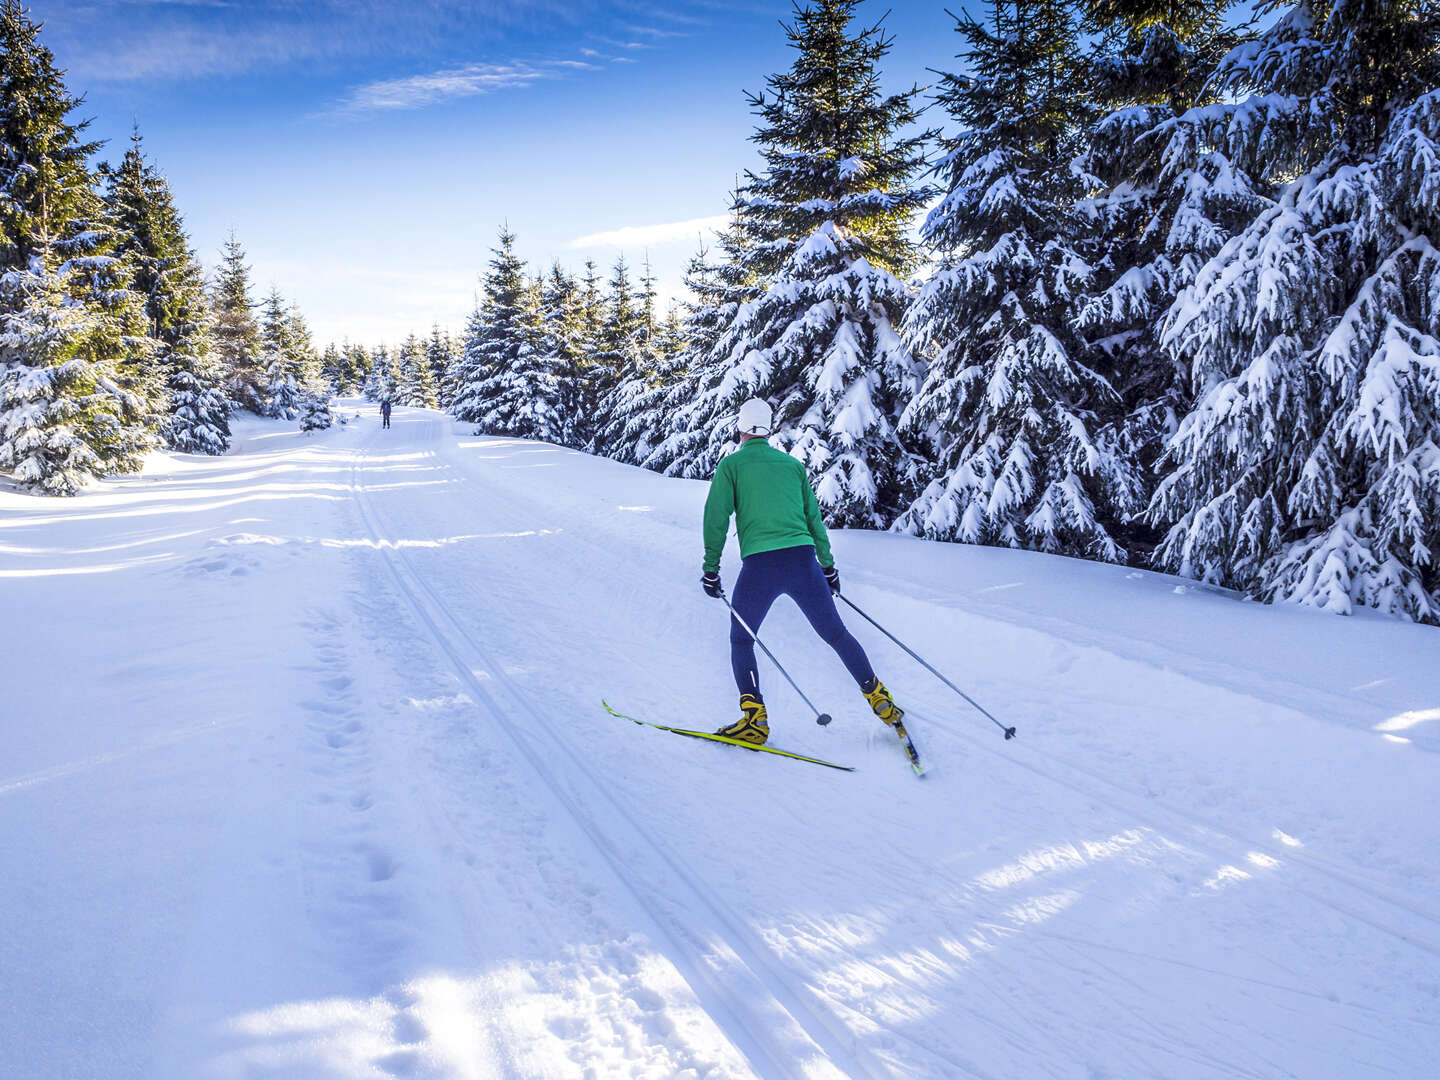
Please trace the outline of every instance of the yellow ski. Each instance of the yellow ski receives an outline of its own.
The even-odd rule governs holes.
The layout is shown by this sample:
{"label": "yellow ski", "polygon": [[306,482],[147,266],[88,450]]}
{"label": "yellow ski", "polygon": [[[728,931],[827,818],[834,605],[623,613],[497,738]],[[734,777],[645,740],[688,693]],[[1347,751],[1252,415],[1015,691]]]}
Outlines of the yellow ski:
{"label": "yellow ski", "polygon": [[752,751],[768,753],[844,771],[854,771],[854,767],[838,764],[809,756],[764,745],[757,745],[709,732],[696,731],[669,726],[638,719],[616,711],[602,698],[602,704],[607,712],[611,715],[634,723],[677,734],[731,745]]}

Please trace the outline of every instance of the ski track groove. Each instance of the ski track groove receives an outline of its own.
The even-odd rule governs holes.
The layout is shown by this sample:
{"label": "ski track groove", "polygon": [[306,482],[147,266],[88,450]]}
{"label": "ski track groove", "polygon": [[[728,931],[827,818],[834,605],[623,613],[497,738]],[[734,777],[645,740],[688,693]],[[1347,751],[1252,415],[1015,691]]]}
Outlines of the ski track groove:
{"label": "ski track groove", "polygon": [[[983,1078],[991,1075],[970,1064],[959,1061],[933,1048],[919,1043],[911,1036],[883,1022],[870,1014],[856,1013],[865,1017],[866,1022],[894,1037],[909,1043],[929,1056],[964,1074]],[[767,955],[766,945],[755,940],[753,934],[727,917],[726,924],[732,941],[737,937],[743,939],[754,956],[763,957]],[[869,961],[860,961],[865,968],[878,972],[886,978],[905,985],[923,996],[929,997],[929,990],[914,980],[897,972],[890,971]],[[592,551],[598,559],[611,557],[614,553],[598,541],[583,533],[565,531],[565,537]],[[779,978],[773,962],[761,960],[763,968],[777,977],[776,981],[793,994],[808,993],[816,997],[820,996],[807,988],[797,989],[791,987],[788,978]],[[509,506],[527,510],[535,507],[533,502],[507,488],[504,493]],[[802,1002],[797,1004],[814,1015],[813,1008],[830,1009],[841,1007],[855,1011],[844,1003],[825,998],[809,1006]],[[513,687],[513,682],[503,669],[503,665],[495,664],[487,657],[487,662],[497,673],[497,679],[511,687],[513,696],[523,700],[523,693]],[[898,741],[888,737],[888,732],[876,732],[886,737],[879,739],[886,747],[895,746],[906,769],[906,774],[910,775],[908,759]],[[439,457],[431,450],[427,453],[433,458],[436,466],[447,473],[456,471],[454,464]],[[856,1038],[852,1031],[831,1032],[842,1040]],[[431,428],[432,442],[437,441],[443,433],[437,426]],[[661,844],[647,834],[647,840],[656,850],[661,850]],[[702,894],[703,890],[694,884],[693,879],[687,882],[694,893]],[[483,598],[473,588],[468,590],[470,595],[483,602]],[[667,853],[668,860],[673,867],[678,860]],[[467,634],[473,648],[480,649]],[[714,904],[707,898],[708,905],[714,911]],[[459,626],[452,615],[450,621]],[[832,1027],[826,1020],[818,1021]],[[457,470],[463,475],[465,470]]]}
{"label": "ski track groove", "polygon": [[[758,1057],[765,1065],[757,1075],[804,1077],[804,1071],[795,1068],[734,1002],[732,994],[704,972],[704,961],[693,955],[698,946],[679,941],[674,925],[657,914],[635,887],[626,871],[626,862],[613,843],[575,804],[574,798],[518,732],[440,628],[428,606],[439,612],[508,694],[548,732],[549,728],[499,664],[495,665],[429,585],[416,572],[401,548],[386,540],[361,476],[368,454],[368,444],[360,447],[352,465],[352,485],[364,524],[384,557],[398,588],[463,682],[467,684],[567,813],[661,933],[677,950],[670,960],[684,963],[686,980],[694,988],[706,987],[706,1010],[717,1022],[722,1015],[730,1022],[721,1026],[732,1039],[754,1066]],[[699,904],[714,914],[728,933],[726,943],[735,958],[779,1001],[806,1036],[835,1065],[838,1058],[853,1067],[841,1070],[850,1075],[879,1076],[868,1063],[861,1073],[852,1069],[863,1050],[848,1032],[839,1037],[852,1043],[849,1048],[834,1045],[831,1027],[812,1012],[743,939],[731,921],[697,883],[610,794],[561,739],[549,738],[591,788],[621,819],[632,834],[653,852]],[[439,422],[428,425],[431,444],[442,435]],[[744,1044],[734,1040],[734,1029],[744,1034]],[[756,976],[756,969],[771,974],[770,981]],[[433,448],[424,452],[438,461]],[[417,594],[417,588],[425,593],[430,603]]]}
{"label": "ski track groove", "polygon": [[[985,1078],[991,1075],[970,1064],[959,1061],[933,1048],[917,1042],[914,1037],[884,1023],[873,1016],[856,1012],[868,1022],[892,1037],[905,1041],[927,1055],[945,1063],[953,1069],[968,1075]],[[887,980],[903,984],[924,997],[929,997],[930,991],[916,980],[897,971],[891,971],[871,961],[852,956],[852,961],[859,962],[865,969],[877,972]],[[754,956],[765,957],[767,953],[764,944],[755,941],[753,933],[736,924],[733,919],[726,918],[726,925],[732,940],[736,937],[742,937]],[[515,688],[511,679],[504,671],[503,665],[493,662],[493,658],[484,653],[488,667],[497,672],[497,680],[507,685],[518,700],[523,700],[522,692]],[[598,555],[609,554],[598,542],[582,534],[569,533],[570,538],[593,550]],[[808,1010],[841,1007],[853,1012],[857,1011],[844,1003],[826,999],[817,1002],[812,1006],[799,1001],[800,1007]],[[653,847],[662,852],[673,868],[679,860],[662,847],[660,842],[647,834],[646,839]],[[763,959],[759,961],[771,975],[777,976],[776,981],[789,989],[789,979],[779,978],[773,962]],[[908,772],[908,759],[898,741],[887,738],[882,741],[888,746],[893,742],[899,750]],[[453,470],[453,464],[436,457],[436,465],[447,472]],[[687,884],[697,895],[703,893],[686,871]],[[462,628],[461,633],[478,653],[483,651]],[[844,1039],[854,1039],[853,1031],[843,1030],[835,1036]],[[466,593],[482,602],[484,598],[472,587]],[[507,492],[512,501],[511,505],[519,506],[521,501],[514,498],[513,493]],[[427,585],[427,590],[438,603],[442,602]],[[450,621],[458,627],[458,621],[451,614]],[[791,993],[814,992],[790,989]],[[716,910],[714,904],[706,899],[712,911]]]}

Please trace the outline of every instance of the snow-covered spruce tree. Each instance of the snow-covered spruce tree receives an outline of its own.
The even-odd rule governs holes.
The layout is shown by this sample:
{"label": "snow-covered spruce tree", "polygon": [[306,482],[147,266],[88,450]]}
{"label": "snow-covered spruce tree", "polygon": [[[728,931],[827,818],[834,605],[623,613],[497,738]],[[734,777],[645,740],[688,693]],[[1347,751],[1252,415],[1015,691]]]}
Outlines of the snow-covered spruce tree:
{"label": "snow-covered spruce tree", "polygon": [[[602,356],[602,363],[615,364],[609,390],[601,400],[597,424],[596,444],[607,456],[631,464],[639,464],[647,458],[659,439],[660,418],[653,414],[656,393],[663,380],[674,378],[673,357],[666,356],[655,309],[655,279],[647,257],[638,290],[630,296],[628,320],[618,301],[612,311],[616,319],[607,329],[618,336],[629,322],[629,330],[617,341],[615,350]],[[618,300],[622,293],[617,281],[612,281],[612,296]],[[622,267],[617,264],[617,279]]]}
{"label": "snow-covered spruce tree", "polygon": [[[1154,488],[1154,463],[1190,405],[1188,371],[1157,341],[1164,313],[1212,255],[1267,204],[1261,192],[1208,135],[1208,124],[1199,121],[1217,109],[1228,109],[1207,79],[1221,57],[1240,41],[1240,33],[1226,23],[1235,0],[1086,0],[1087,28],[1102,41],[1090,67],[1089,96],[1104,115],[1091,129],[1083,166],[1101,185],[1098,195],[1080,204],[1090,226],[1081,248],[1095,275],[1078,305],[1077,324],[1089,343],[1092,366],[1106,376],[1118,393],[1120,449],[1140,470],[1148,499]],[[1127,536],[1148,548],[1155,541],[1141,518],[1127,522]]]}
{"label": "snow-covered spruce tree", "polygon": [[587,444],[580,437],[580,422],[585,384],[584,362],[589,352],[585,335],[583,304],[579,283],[556,262],[542,279],[540,293],[540,326],[539,349],[544,362],[558,380],[557,408],[560,418],[559,444],[578,448]]}
{"label": "snow-covered spruce tree", "polygon": [[170,448],[189,453],[223,454],[229,445],[229,402],[221,366],[212,353],[211,319],[202,270],[191,248],[167,181],[144,155],[138,128],[132,134],[131,145],[118,168],[101,167],[107,182],[106,197],[119,239],[115,252],[130,274],[129,287],[144,298],[146,320],[156,343],[156,359],[163,371],[169,404],[160,431]]}
{"label": "snow-covered spruce tree", "polygon": [[401,376],[398,352],[391,350],[382,342],[369,352],[369,359],[375,396],[371,399],[376,401],[389,400],[395,402]]}
{"label": "snow-covered spruce tree", "polygon": [[345,394],[354,392],[355,386],[346,386],[345,380],[347,373],[344,353],[331,341],[321,355],[320,365],[321,377],[331,394]]}
{"label": "snow-covered spruce tree", "polygon": [[947,140],[940,170],[949,187],[921,231],[941,259],[906,318],[906,339],[931,361],[924,383],[905,411],[903,429],[925,452],[928,483],[896,523],[896,528],[937,539],[1016,546],[1115,561],[1126,557],[1113,535],[1114,521],[1139,505],[1134,475],[1113,446],[1096,437],[1096,410],[1115,401],[1110,385],[1087,365],[1069,322],[1074,297],[1090,281],[1091,269],[1076,251],[1074,203],[1084,191],[1070,164],[1077,153],[1082,108],[1077,77],[1076,34],[1069,6],[1054,0],[996,0],[988,27],[965,15],[958,20],[969,75],[944,75],[938,99],[961,128]]}
{"label": "snow-covered spruce tree", "polygon": [[605,386],[606,365],[600,361],[606,346],[607,304],[599,268],[593,259],[587,259],[578,283],[576,349],[578,369],[573,389],[574,405],[563,406],[568,423],[568,444],[580,448],[590,447],[594,443],[600,402]]}
{"label": "snow-covered spruce tree", "polygon": [[423,344],[412,333],[407,339],[400,351],[400,376],[394,403],[408,406],[434,409],[438,403],[434,376]]}
{"label": "snow-covered spruce tree", "polygon": [[143,299],[127,287],[127,270],[112,253],[118,229],[98,193],[86,160],[100,145],[81,141],[88,123],[70,118],[80,100],[70,95],[50,51],[38,41],[39,28],[16,0],[0,0],[0,465],[30,489],[53,494],[71,494],[92,476],[135,470],[152,444],[163,398],[153,359],[153,344],[145,332]]}
{"label": "snow-covered spruce tree", "polygon": [[593,453],[610,456],[615,449],[609,440],[616,433],[612,430],[617,392],[631,369],[630,342],[640,328],[644,317],[639,297],[630,279],[629,268],[623,254],[616,261],[606,287],[603,314],[595,347],[590,355],[587,375],[594,404],[591,416],[592,434],[588,449]]}
{"label": "snow-covered spruce tree", "polygon": [[270,417],[291,420],[298,416],[302,388],[294,369],[294,348],[288,311],[283,298],[277,288],[272,287],[263,305],[261,323],[262,354],[266,373],[265,397],[262,414]]}
{"label": "snow-covered spruce tree", "polygon": [[308,390],[301,395],[299,413],[301,431],[323,430],[330,427],[333,422],[328,393],[323,390]]}
{"label": "snow-covered spruce tree", "polygon": [[753,273],[745,267],[748,236],[742,225],[737,195],[732,201],[733,220],[718,237],[715,256],[702,246],[686,268],[685,283],[690,297],[685,306],[679,340],[681,351],[674,361],[674,381],[658,391],[654,409],[657,416],[657,443],[642,464],[665,474],[695,478],[708,477],[734,435],[710,421],[730,395],[725,380],[730,370],[729,355],[716,346],[741,306],[754,300],[759,293]]}
{"label": "snow-covered spruce tree", "polygon": [[449,380],[454,369],[456,353],[451,337],[436,324],[432,326],[432,332],[424,347],[426,360],[431,370],[431,376],[436,388],[437,406],[448,410],[454,395],[454,389]]}
{"label": "snow-covered spruce tree", "polygon": [[211,301],[214,318],[213,335],[216,353],[224,370],[229,396],[236,404],[257,414],[263,413],[265,405],[265,372],[262,362],[260,331],[254,316],[255,305],[251,298],[250,267],[245,263],[246,254],[232,229],[222,247],[221,262],[216,272]]}
{"label": "snow-covered spruce tree", "polygon": [[527,279],[524,263],[513,253],[514,234],[502,228],[484,285],[478,340],[465,350],[485,376],[462,393],[473,403],[471,417],[482,431],[557,442],[564,435],[560,407],[560,382],[554,361],[542,353],[538,284]]}
{"label": "snow-covered spruce tree", "polygon": [[353,386],[368,400],[379,400],[372,396],[373,383],[370,356],[361,344],[347,344],[343,347],[344,367],[343,384],[348,387]]}
{"label": "snow-covered spruce tree", "polygon": [[1170,527],[1156,558],[1175,572],[1237,587],[1251,595],[1349,614],[1356,605],[1440,623],[1440,254],[1431,243],[1440,221],[1440,25],[1434,5],[1394,0],[1336,0],[1293,5],[1261,4],[1262,14],[1279,16],[1265,32],[1229,53],[1212,78],[1216,89],[1239,106],[1214,110],[1207,136],[1252,176],[1278,186],[1276,201],[1213,257],[1169,312],[1161,342],[1189,367],[1196,404],[1166,448],[1167,472],[1150,506],[1155,520]]}
{"label": "snow-covered spruce tree", "polygon": [[766,398],[775,410],[775,442],[807,465],[828,520],[839,526],[880,526],[890,523],[909,458],[896,436],[895,421],[918,383],[919,367],[894,328],[910,298],[897,275],[909,272],[915,253],[906,235],[914,214],[930,195],[911,180],[923,166],[924,134],[903,135],[915,122],[917,89],[886,97],[880,93],[878,65],[892,44],[878,27],[852,32],[851,22],[858,0],[813,0],[784,28],[796,56],[791,69],[768,79],[768,92],[749,98],[762,123],[753,137],[766,163],[762,173],[747,173],[740,194],[749,242],[744,264],[764,289],[757,299],[741,307],[715,346],[728,368],[709,409],[691,419],[719,439],[730,438],[737,404],[751,395]]}
{"label": "snow-covered spruce tree", "polygon": [[287,356],[295,382],[302,392],[322,389],[325,385],[321,370],[321,361],[307,323],[297,303],[291,302],[286,314],[286,334],[288,346]]}

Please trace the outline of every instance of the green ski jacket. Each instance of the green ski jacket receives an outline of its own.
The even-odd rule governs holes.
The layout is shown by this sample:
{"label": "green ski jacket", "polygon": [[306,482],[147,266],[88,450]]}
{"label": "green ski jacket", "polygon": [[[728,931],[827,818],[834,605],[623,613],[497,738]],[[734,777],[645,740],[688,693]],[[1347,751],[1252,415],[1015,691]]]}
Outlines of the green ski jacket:
{"label": "green ski jacket", "polygon": [[711,483],[704,510],[703,529],[705,549],[704,572],[718,571],[732,513],[735,517],[742,558],[758,552],[812,544],[821,567],[833,566],[833,555],[817,501],[803,464],[797,459],[771,446],[764,438],[751,439],[720,461]]}

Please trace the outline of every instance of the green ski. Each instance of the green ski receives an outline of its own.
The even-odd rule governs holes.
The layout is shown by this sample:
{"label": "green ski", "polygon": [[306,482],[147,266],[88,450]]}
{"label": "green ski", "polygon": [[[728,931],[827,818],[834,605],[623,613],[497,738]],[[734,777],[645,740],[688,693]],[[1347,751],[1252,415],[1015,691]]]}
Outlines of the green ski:
{"label": "green ski", "polygon": [[800,754],[763,745],[757,745],[708,732],[697,731],[659,724],[643,720],[618,712],[602,699],[602,704],[607,712],[612,716],[638,724],[685,736],[727,744],[753,751],[768,753],[844,771],[854,771],[853,767],[839,764]]}

